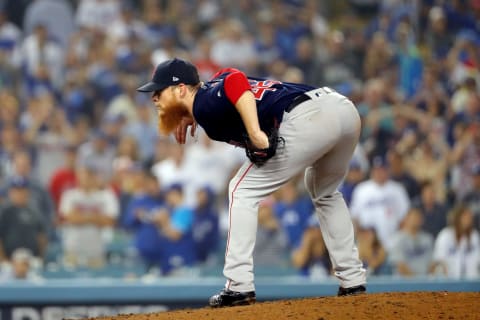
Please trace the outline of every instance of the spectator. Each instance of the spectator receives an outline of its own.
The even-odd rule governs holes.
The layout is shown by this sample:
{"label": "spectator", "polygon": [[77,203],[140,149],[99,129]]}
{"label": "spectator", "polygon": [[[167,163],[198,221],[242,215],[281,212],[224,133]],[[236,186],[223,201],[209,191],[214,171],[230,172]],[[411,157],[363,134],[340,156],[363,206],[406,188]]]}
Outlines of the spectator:
{"label": "spectator", "polygon": [[199,188],[197,192],[197,202],[194,212],[194,219],[192,229],[196,255],[199,263],[209,264],[209,262],[215,262],[216,259],[215,254],[218,248],[219,238],[219,213],[216,207],[215,199],[216,200],[215,194],[210,187]]}
{"label": "spectator", "polygon": [[183,188],[180,184],[176,183],[169,186],[165,193],[166,208],[157,211],[151,220],[158,226],[161,237],[163,240],[161,247],[163,251],[162,255],[161,266],[162,274],[169,275],[181,274],[193,266],[196,260],[192,229],[194,214],[193,210],[183,205]]}
{"label": "spectator", "polygon": [[[8,126],[16,126],[18,122],[19,118],[20,110],[19,100],[14,96],[12,91],[6,89],[0,92],[0,98],[2,102],[2,107],[0,110],[0,128]],[[1,83],[5,85],[4,81],[0,78]]]}
{"label": "spectator", "polygon": [[[309,37],[305,37],[298,40],[295,49],[296,55],[292,64],[299,68],[304,76],[304,78],[298,80],[303,81],[307,84],[314,86],[321,86],[320,76],[317,70],[321,67],[317,61],[317,59],[314,45],[314,41]],[[327,68],[333,68],[333,66],[328,63],[327,65],[323,65],[326,74],[328,70]],[[331,81],[323,84],[336,85],[338,81]],[[336,55],[336,59],[342,59],[345,57],[337,56]],[[344,60],[344,64],[348,62]],[[339,73],[337,69],[337,77]]]}
{"label": "spectator", "polygon": [[423,62],[419,55],[419,51],[416,45],[414,37],[415,36],[410,23],[407,19],[398,24],[396,31],[396,39],[395,57],[398,61],[399,83],[399,88],[403,97],[410,100],[416,93],[420,83],[423,69]]}
{"label": "spectator", "polygon": [[109,27],[116,21],[119,19],[120,13],[120,1],[116,0],[80,0],[76,12],[76,22],[78,26],[87,28],[91,30],[96,30],[104,32],[107,32]]}
{"label": "spectator", "polygon": [[424,276],[428,274],[431,266],[433,250],[433,237],[429,234],[421,230],[423,222],[423,216],[419,209],[412,207],[407,214],[402,222],[401,229],[393,235],[392,247],[389,253],[389,258],[390,262],[394,268],[394,274],[407,277],[418,276]]}
{"label": "spectator", "polygon": [[115,45],[119,50],[125,50],[125,44],[130,37],[136,37],[142,39],[144,42],[147,35],[146,24],[135,16],[136,9],[133,5],[133,1],[127,1],[123,0],[120,4],[120,13],[114,21],[110,24],[106,26],[106,32],[109,38]]}
{"label": "spectator", "polygon": [[76,177],[75,172],[77,152],[77,146],[72,144],[67,145],[63,145],[64,159],[64,165],[53,172],[48,185],[48,188],[56,209],[58,210],[61,197],[64,192],[69,189],[73,188],[76,184]]}
{"label": "spectator", "polygon": [[118,159],[124,158],[129,160],[133,162],[140,162],[140,155],[138,146],[137,141],[134,137],[127,135],[120,135],[120,139],[116,147],[116,156],[114,162]]}
{"label": "spectator", "polygon": [[29,153],[24,150],[19,150],[13,155],[12,164],[12,170],[11,177],[19,177],[27,180],[30,193],[28,199],[31,207],[36,209],[43,215],[46,229],[49,236],[53,236],[53,221],[55,214],[54,204],[48,191],[41,183],[36,180],[33,174],[32,159]]}
{"label": "spectator", "polygon": [[44,259],[47,245],[47,230],[45,218],[37,208],[30,206],[30,201],[31,193],[29,189],[29,181],[24,177],[12,177],[9,182],[8,187],[8,200],[6,204],[0,208],[0,261],[10,260],[16,249],[23,248],[30,250],[34,256]]}
{"label": "spectator", "polygon": [[200,39],[196,41],[195,46],[193,53],[193,58],[192,62],[197,66],[199,74],[199,79],[210,79],[220,68],[211,58],[212,40],[205,36]]}
{"label": "spectator", "polygon": [[[191,206],[195,205],[196,191],[203,186],[210,186],[215,194],[220,194],[225,191],[227,185],[230,172],[241,162],[235,149],[230,146],[211,140],[202,129],[197,132],[197,142],[189,145],[184,155],[184,164],[185,174],[188,179],[188,185],[185,190],[186,203]],[[242,151],[242,158],[244,156]]]}
{"label": "spectator", "polygon": [[411,99],[411,103],[417,108],[426,112],[433,117],[444,117],[446,113],[449,102],[449,98],[436,69],[432,66],[427,66],[423,71],[423,76],[419,88],[416,93]]}
{"label": "spectator", "polygon": [[157,142],[158,136],[156,124],[154,120],[154,112],[150,106],[149,101],[144,99],[139,98],[145,95],[138,95],[136,101],[136,118],[128,123],[124,129],[124,133],[132,136],[136,140],[139,150],[140,161],[147,161],[153,157],[155,145]]}
{"label": "spectator", "polygon": [[21,41],[22,35],[22,31],[13,23],[9,21],[7,13],[3,8],[0,8],[0,64],[3,66],[1,74],[6,77],[1,76],[2,83],[6,82],[7,83],[13,79],[9,78],[14,75],[14,70],[12,70],[13,65],[14,61],[14,53],[18,47]]}
{"label": "spectator", "polygon": [[361,226],[373,226],[378,235],[382,245],[388,252],[393,243],[391,236],[398,228],[400,223],[410,207],[410,202],[405,189],[402,185],[390,179],[386,161],[382,156],[375,156],[372,161],[372,167],[369,180],[359,183],[354,191],[351,204],[352,217]]}
{"label": "spectator", "polygon": [[132,75],[129,74],[125,75],[120,75],[120,83],[122,92],[113,98],[108,105],[105,112],[106,116],[114,119],[118,116],[122,116],[126,121],[127,124],[135,120],[137,115],[136,112],[136,96],[137,78]]}
{"label": "spectator", "polygon": [[[354,63],[355,59],[348,49],[345,42],[345,36],[343,32],[339,30],[331,30],[326,37],[326,51],[324,56],[320,58],[320,68],[322,70],[322,77],[320,80],[318,74],[313,74],[313,70],[317,70],[318,68],[314,66],[308,70],[303,70],[306,75],[306,80],[314,81],[312,83],[308,83],[314,86],[322,84],[334,87],[346,83],[350,83],[355,80],[354,69]],[[303,50],[301,41],[300,44],[299,42],[300,48],[297,48],[297,52]]]}
{"label": "spectator", "polygon": [[[466,127],[462,130],[459,138],[454,145],[451,156],[451,160],[453,167],[451,170],[452,176],[451,186],[455,193],[457,199],[462,199],[465,195],[465,194],[471,190],[471,173],[473,167],[480,164],[480,125],[479,118],[472,116],[471,120],[466,123]],[[477,105],[480,113],[480,98],[476,98],[478,102]]]}
{"label": "spectator", "polygon": [[156,163],[152,166],[152,172],[157,178],[160,184],[167,188],[174,184],[188,184],[190,179],[187,165],[185,161],[185,153],[184,148],[180,145],[169,141],[166,147],[169,150],[166,150],[166,158]]}
{"label": "spectator", "polygon": [[34,262],[35,258],[29,250],[24,248],[17,248],[12,254],[10,263],[4,263],[3,266],[0,263],[0,283],[15,280],[29,280],[29,281],[42,279],[41,277],[36,271],[34,267]]}
{"label": "spectator", "polygon": [[374,227],[365,226],[363,227],[358,227],[357,232],[357,245],[359,253],[359,256],[363,263],[367,271],[371,275],[380,275],[391,274],[387,261],[387,254],[377,235],[377,233]]}
{"label": "spectator", "polygon": [[405,165],[407,169],[418,182],[422,183],[426,181],[431,181],[433,185],[436,200],[440,202],[445,202],[447,192],[445,184],[447,177],[449,153],[449,149],[445,142],[439,139],[435,139],[434,135],[430,133],[425,139],[419,141],[417,147],[405,157]]}
{"label": "spectator", "polygon": [[255,49],[252,39],[245,32],[245,27],[241,21],[232,19],[233,20],[226,20],[218,26],[218,30],[219,34],[217,39],[213,44],[211,50],[211,58],[213,62],[221,67],[234,67],[245,70],[252,66],[255,59]]}
{"label": "spectator", "polygon": [[127,122],[127,118],[121,113],[117,114],[111,114],[105,113],[104,117],[99,125],[100,130],[104,133],[109,146],[114,148],[118,148],[119,143],[122,137],[122,133],[125,127]]}
{"label": "spectator", "polygon": [[479,42],[479,36],[472,30],[465,29],[458,32],[455,36],[454,42],[447,55],[446,66],[448,76],[449,84],[452,88],[454,88],[460,85],[465,81],[467,77],[471,77],[475,78],[477,83],[480,81],[480,71],[478,70],[479,64],[479,58],[477,50]]}
{"label": "spectator", "polygon": [[357,161],[352,160],[350,164],[349,170],[339,190],[343,195],[346,203],[350,208],[353,192],[357,185],[364,180],[365,175],[360,165]]}
{"label": "spectator", "polygon": [[310,200],[306,195],[302,195],[297,188],[296,182],[293,178],[292,180],[283,185],[277,192],[277,200],[273,205],[273,209],[279,222],[287,236],[289,249],[293,249],[299,246],[304,235],[304,232],[308,225],[309,220],[315,210]]}
{"label": "spectator", "polygon": [[450,278],[459,279],[474,279],[479,276],[480,254],[480,239],[479,232],[473,228],[473,212],[466,206],[461,204],[454,207],[449,215],[450,225],[443,229],[438,235],[435,241],[433,258],[435,263],[434,267],[435,273],[444,275]]}
{"label": "spectator", "polygon": [[22,66],[25,71],[25,84],[28,89],[28,93],[33,96],[43,91],[54,92],[60,92],[63,84],[64,74],[63,56],[64,52],[60,45],[53,41],[49,37],[48,30],[44,22],[34,26],[33,33],[25,37],[18,53],[17,59],[19,66]]}
{"label": "spectator", "polygon": [[[49,95],[43,95],[39,102],[35,107],[39,109],[47,108],[42,114],[36,115],[33,121],[24,134],[26,142],[35,146],[36,156],[35,167],[35,171],[38,181],[42,186],[46,186],[52,175],[55,170],[64,163],[64,146],[73,142],[73,131],[69,123],[63,110],[54,107],[53,97]],[[49,107],[44,105],[49,103]]]}
{"label": "spectator", "polygon": [[455,89],[450,100],[451,102],[451,108],[453,113],[459,115],[465,113],[468,103],[468,101],[472,95],[475,95],[477,91],[477,83],[475,78],[471,77],[467,77],[462,84]]}
{"label": "spectator", "polygon": [[288,261],[287,251],[287,237],[273,210],[273,198],[268,198],[260,204],[258,212],[258,222],[256,246],[253,255],[253,259],[256,266],[270,267],[275,266],[279,267],[286,266]]}
{"label": "spectator", "polygon": [[[64,47],[68,44],[70,37],[74,30],[73,10],[69,2],[53,0],[35,0],[30,3],[26,9],[23,29],[26,34],[30,34],[38,24],[45,24],[46,27],[53,40],[57,42]],[[51,19],[51,17],[55,17],[55,19]]]}
{"label": "spectator", "polygon": [[259,66],[258,64],[259,69],[263,71],[269,63],[280,57],[280,51],[275,42],[275,27],[271,22],[270,18],[267,17],[262,19],[259,23],[260,27],[258,35],[255,40],[254,46],[255,48]]}
{"label": "spectator", "polygon": [[358,109],[363,122],[362,129],[361,140],[364,144],[365,152],[368,154],[385,154],[388,149],[389,141],[392,137],[392,133],[394,128],[393,113],[392,107],[386,99],[385,80],[378,78],[367,80],[365,87],[364,100],[358,105]]}
{"label": "spectator", "polygon": [[413,200],[420,195],[420,188],[418,183],[416,179],[410,174],[406,171],[404,164],[403,157],[400,153],[395,150],[390,150],[387,155],[389,170],[391,179],[403,185],[409,196],[410,200]]}
{"label": "spectator", "polygon": [[[145,21],[147,28],[147,36],[146,40],[148,45],[152,47],[160,47],[164,38],[170,34],[175,33],[176,29],[176,25],[171,22],[181,20],[176,18],[175,14],[169,15],[169,10],[164,8],[158,1],[151,1],[144,1],[142,9],[142,21]],[[169,4],[173,4],[171,1]]]}
{"label": "spectator", "polygon": [[423,219],[424,223],[422,229],[428,233],[434,238],[436,238],[438,234],[442,229],[446,227],[447,223],[447,209],[445,205],[437,200],[435,196],[435,190],[433,184],[429,181],[425,181],[421,186],[420,196],[417,200],[415,204],[423,215]]}
{"label": "spectator", "polygon": [[113,166],[114,168],[114,176],[110,184],[110,186],[116,194],[118,199],[120,211],[116,221],[120,223],[124,220],[128,206],[130,202],[137,192],[138,187],[136,185],[144,174],[145,167],[140,162],[136,162],[127,157],[119,157],[115,159]]}
{"label": "spectator", "polygon": [[311,219],[307,228],[303,232],[300,245],[292,251],[291,256],[292,265],[298,270],[300,275],[318,279],[319,278],[327,278],[331,273],[331,267],[328,254],[323,238],[322,233],[315,219]]}
{"label": "spectator", "polygon": [[466,194],[464,198],[462,199],[462,203],[468,206],[472,212],[474,216],[474,227],[480,232],[480,165],[476,165],[472,170],[472,190]]}
{"label": "spectator", "polygon": [[164,208],[164,201],[161,195],[161,188],[155,176],[147,171],[140,171],[133,181],[133,193],[127,205],[124,216],[121,222],[123,227],[133,234],[133,245],[140,255],[148,269],[161,266],[163,246],[163,241],[160,236],[157,226],[154,222],[154,217],[160,208]]}
{"label": "spectator", "polygon": [[428,47],[431,51],[432,58],[440,63],[444,62],[449,50],[454,42],[454,38],[452,34],[451,30],[448,29],[448,21],[445,13],[442,7],[438,6],[434,6],[429,10],[428,19],[428,30],[425,34]]}
{"label": "spectator", "polygon": [[61,196],[59,209],[62,220],[62,244],[64,256],[64,263],[68,266],[73,267],[88,266],[86,267],[98,268],[104,266],[106,259],[106,249],[109,239],[106,239],[105,232],[114,225],[119,212],[118,201],[112,190],[108,189],[102,189],[98,169],[91,164],[89,166],[79,167],[77,171],[77,187],[66,191]]}
{"label": "spectator", "polygon": [[96,167],[99,172],[104,184],[110,182],[112,175],[113,167],[113,163],[115,156],[115,147],[109,145],[108,138],[105,132],[97,128],[90,140],[80,145],[77,154],[77,166],[86,166],[87,164],[91,164]]}
{"label": "spectator", "polygon": [[16,153],[25,146],[22,141],[22,137],[18,128],[13,124],[6,124],[0,127],[0,173],[2,180],[8,176],[13,175],[12,170],[13,163],[12,163],[15,152]]}
{"label": "spectator", "polygon": [[367,47],[366,54],[363,67],[364,73],[365,78],[370,79],[380,76],[384,72],[392,65],[394,54],[392,49],[387,41],[385,34],[382,32],[376,32],[372,39]]}

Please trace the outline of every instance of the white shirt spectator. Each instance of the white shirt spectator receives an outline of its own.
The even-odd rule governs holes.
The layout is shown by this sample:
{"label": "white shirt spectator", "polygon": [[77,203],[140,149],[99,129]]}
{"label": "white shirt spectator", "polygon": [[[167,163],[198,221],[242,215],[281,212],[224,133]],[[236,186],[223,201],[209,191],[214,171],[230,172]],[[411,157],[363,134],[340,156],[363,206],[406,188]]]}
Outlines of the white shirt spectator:
{"label": "white shirt spectator", "polygon": [[199,141],[196,143],[189,144],[185,154],[185,158],[187,169],[191,178],[190,183],[196,186],[196,188],[201,188],[207,185],[211,187],[215,193],[219,194],[227,188],[229,179],[232,172],[235,167],[240,165],[245,159],[245,154],[243,149],[239,148],[236,149],[230,145],[224,144],[210,140],[202,130],[198,131]]}
{"label": "white shirt spectator", "polygon": [[256,59],[255,49],[252,40],[244,35],[244,26],[238,21],[232,20],[225,23],[225,24],[221,30],[222,34],[213,44],[211,50],[211,58],[213,62],[222,67],[230,66],[242,69],[248,68],[251,62]]}
{"label": "white shirt spectator", "polygon": [[119,19],[120,13],[120,4],[118,0],[81,0],[79,3],[76,14],[76,20],[78,25],[83,27],[92,28],[107,32],[108,28],[116,21]]}
{"label": "white shirt spectator", "polygon": [[451,278],[467,278],[469,279],[478,278],[480,275],[479,269],[480,265],[480,238],[478,230],[473,230],[468,240],[469,244],[468,246],[466,237],[462,237],[458,244],[455,238],[455,230],[451,227],[446,227],[438,235],[435,242],[433,260],[437,262],[444,264],[447,270],[447,276]]}
{"label": "white shirt spectator", "polygon": [[168,157],[156,163],[152,166],[151,171],[155,177],[157,177],[159,183],[162,189],[167,189],[173,184],[181,184],[184,189],[184,196],[186,192],[185,189],[188,185],[192,176],[189,176],[184,157],[185,152],[183,146],[175,143],[176,142],[170,142],[166,147],[167,149]]}
{"label": "white shirt spectator", "polygon": [[15,58],[16,64],[21,65],[25,65],[27,73],[31,76],[36,76],[39,68],[43,63],[48,69],[51,81],[55,88],[60,88],[64,85],[63,78],[63,50],[60,45],[48,39],[43,47],[41,48],[37,35],[34,33],[24,39],[19,51]]}
{"label": "white shirt spectator", "polygon": [[388,250],[393,246],[391,235],[397,231],[399,224],[402,220],[410,207],[410,201],[404,187],[400,184],[391,180],[386,181],[382,186],[372,180],[368,180],[358,184],[353,193],[351,207],[352,217],[357,220],[361,226],[371,226],[375,228],[382,244]]}
{"label": "white shirt spectator", "polygon": [[57,0],[34,0],[26,9],[24,21],[24,27],[23,29],[26,34],[30,34],[36,25],[40,23],[46,25],[49,32],[53,37],[55,41],[58,41],[62,46],[66,47],[68,44],[70,35],[74,32],[74,21],[73,10],[69,1]]}
{"label": "white shirt spectator", "polygon": [[[62,241],[63,249],[67,254],[75,256],[79,264],[86,263],[90,260],[103,260],[107,243],[108,243],[110,234],[108,229],[98,227],[92,224],[80,225],[67,225],[63,226]],[[119,204],[115,194],[111,189],[100,189],[89,192],[76,188],[65,191],[62,195],[59,207],[60,214],[64,217],[75,210],[80,210],[91,213],[93,212],[107,216],[115,220],[119,213]]]}

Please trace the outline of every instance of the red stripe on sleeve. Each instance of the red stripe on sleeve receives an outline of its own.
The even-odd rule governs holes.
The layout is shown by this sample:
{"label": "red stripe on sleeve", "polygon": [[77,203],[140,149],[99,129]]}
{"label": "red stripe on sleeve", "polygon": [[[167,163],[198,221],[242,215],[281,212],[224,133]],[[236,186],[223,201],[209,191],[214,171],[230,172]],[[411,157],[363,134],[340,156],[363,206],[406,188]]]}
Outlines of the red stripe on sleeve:
{"label": "red stripe on sleeve", "polygon": [[223,68],[221,69],[213,75],[211,79],[213,79],[220,76],[221,75],[225,73],[230,73],[239,72],[241,71],[235,68]]}
{"label": "red stripe on sleeve", "polygon": [[224,87],[225,93],[228,99],[235,105],[238,100],[242,94],[246,91],[251,90],[251,87],[246,76],[243,72],[238,71],[230,74],[225,77],[224,82]]}

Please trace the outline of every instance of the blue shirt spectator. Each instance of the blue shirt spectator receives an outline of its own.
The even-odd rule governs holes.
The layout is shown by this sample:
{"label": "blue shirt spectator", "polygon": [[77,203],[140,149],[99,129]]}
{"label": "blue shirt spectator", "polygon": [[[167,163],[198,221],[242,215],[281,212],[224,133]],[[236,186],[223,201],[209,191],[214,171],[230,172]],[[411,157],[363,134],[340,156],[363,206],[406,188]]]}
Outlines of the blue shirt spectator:
{"label": "blue shirt spectator", "polygon": [[198,262],[202,263],[207,261],[214,254],[218,247],[219,239],[219,213],[215,206],[215,195],[212,189],[208,187],[197,190],[197,204],[194,211],[193,230],[193,237],[195,244],[195,250]]}
{"label": "blue shirt spectator", "polygon": [[313,204],[311,202],[307,197],[299,195],[293,182],[289,182],[280,189],[280,198],[278,202],[274,204],[274,211],[288,237],[288,244],[290,248],[295,248],[300,245],[303,233],[307,225],[308,221],[314,210]]}

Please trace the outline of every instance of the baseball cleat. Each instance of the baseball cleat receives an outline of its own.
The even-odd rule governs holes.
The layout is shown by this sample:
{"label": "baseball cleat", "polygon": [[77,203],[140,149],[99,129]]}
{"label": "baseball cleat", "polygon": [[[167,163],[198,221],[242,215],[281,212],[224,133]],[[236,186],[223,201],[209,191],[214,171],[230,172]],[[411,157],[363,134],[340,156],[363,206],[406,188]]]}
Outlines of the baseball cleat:
{"label": "baseball cleat", "polygon": [[339,289],[337,295],[338,296],[344,296],[353,295],[362,294],[366,292],[366,287],[363,285],[358,285],[360,286],[356,286],[348,288],[339,287]]}
{"label": "baseball cleat", "polygon": [[212,296],[209,300],[209,306],[215,308],[220,307],[235,306],[255,304],[256,300],[256,296],[255,291],[247,292],[237,292],[225,289],[219,293]]}

